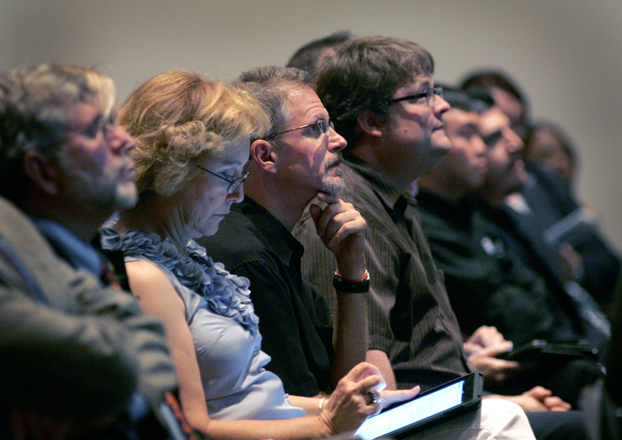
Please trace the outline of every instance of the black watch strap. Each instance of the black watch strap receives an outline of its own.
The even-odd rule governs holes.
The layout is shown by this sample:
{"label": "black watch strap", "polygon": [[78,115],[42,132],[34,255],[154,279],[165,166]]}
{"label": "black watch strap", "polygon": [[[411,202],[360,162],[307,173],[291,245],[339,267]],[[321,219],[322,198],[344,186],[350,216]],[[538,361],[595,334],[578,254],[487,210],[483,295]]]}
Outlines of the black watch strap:
{"label": "black watch strap", "polygon": [[361,280],[353,282],[345,280],[336,272],[333,279],[333,285],[335,289],[339,292],[348,293],[365,293],[369,291],[370,285],[370,278],[369,273],[366,269],[364,275]]}

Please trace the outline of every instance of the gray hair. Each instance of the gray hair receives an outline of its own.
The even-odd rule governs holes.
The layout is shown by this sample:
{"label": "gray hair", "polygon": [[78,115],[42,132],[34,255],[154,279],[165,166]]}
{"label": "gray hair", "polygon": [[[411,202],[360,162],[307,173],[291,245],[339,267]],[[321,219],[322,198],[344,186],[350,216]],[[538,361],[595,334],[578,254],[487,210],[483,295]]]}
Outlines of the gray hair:
{"label": "gray hair", "polygon": [[[48,157],[55,157],[60,151],[65,128],[72,111],[78,102],[91,101],[98,104],[101,100],[100,95],[114,94],[114,87],[107,76],[90,70],[49,64],[35,66],[24,66],[13,69],[0,75],[0,194],[15,202],[20,201],[30,191],[30,180],[24,173],[22,161],[26,152],[34,150]],[[94,83],[92,78],[87,78],[87,72],[92,72],[93,76],[101,79],[99,84]]]}
{"label": "gray hair", "polygon": [[235,82],[236,86],[249,92],[253,97],[259,101],[270,119],[270,128],[263,138],[269,139],[275,133],[285,130],[293,117],[288,105],[292,91],[303,88],[310,88],[315,91],[315,83],[310,74],[300,69],[277,66],[269,66],[256,68],[242,73]]}

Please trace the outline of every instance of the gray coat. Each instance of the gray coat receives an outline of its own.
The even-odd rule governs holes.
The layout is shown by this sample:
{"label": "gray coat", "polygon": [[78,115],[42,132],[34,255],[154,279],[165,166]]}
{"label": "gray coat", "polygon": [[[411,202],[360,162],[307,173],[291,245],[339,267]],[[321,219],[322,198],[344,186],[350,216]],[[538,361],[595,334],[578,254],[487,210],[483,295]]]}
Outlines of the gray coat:
{"label": "gray coat", "polygon": [[118,412],[126,406],[134,390],[138,389],[154,406],[162,399],[163,393],[177,387],[174,369],[163,338],[163,328],[159,322],[144,315],[131,294],[103,287],[97,279],[85,271],[77,271],[56,256],[43,237],[25,215],[4,199],[0,198],[0,405],[51,414],[81,417],[94,417]]}

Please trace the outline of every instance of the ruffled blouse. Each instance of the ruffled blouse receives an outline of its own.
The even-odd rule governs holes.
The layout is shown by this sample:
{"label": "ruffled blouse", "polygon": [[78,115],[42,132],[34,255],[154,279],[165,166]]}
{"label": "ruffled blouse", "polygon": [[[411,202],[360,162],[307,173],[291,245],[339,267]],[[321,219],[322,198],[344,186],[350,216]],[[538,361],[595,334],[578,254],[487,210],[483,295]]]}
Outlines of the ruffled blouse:
{"label": "ruffled blouse", "polygon": [[247,278],[234,275],[225,270],[223,263],[215,263],[206,253],[206,249],[190,239],[187,245],[188,256],[184,255],[167,238],[163,240],[156,234],[149,234],[137,230],[120,233],[108,228],[104,228],[101,235],[103,248],[110,250],[121,250],[127,258],[136,256],[157,262],[168,269],[182,285],[202,296],[208,302],[208,307],[212,312],[232,319],[255,336],[258,331],[258,318],[254,313],[254,309],[250,297],[250,282]]}
{"label": "ruffled blouse", "polygon": [[120,233],[108,228],[101,230],[103,248],[110,250],[123,250],[126,262],[142,260],[152,262],[165,274],[183,301],[186,308],[186,319],[192,335],[210,418],[227,420],[246,419],[284,419],[304,416],[304,410],[291,406],[284,391],[282,381],[274,374],[264,368],[271,358],[261,350],[261,336],[258,331],[258,319],[254,312],[250,298],[249,279],[229,274],[221,263],[214,263],[203,247],[191,240],[187,244],[188,256],[181,253],[168,239],[162,240],[158,235],[137,231]]}

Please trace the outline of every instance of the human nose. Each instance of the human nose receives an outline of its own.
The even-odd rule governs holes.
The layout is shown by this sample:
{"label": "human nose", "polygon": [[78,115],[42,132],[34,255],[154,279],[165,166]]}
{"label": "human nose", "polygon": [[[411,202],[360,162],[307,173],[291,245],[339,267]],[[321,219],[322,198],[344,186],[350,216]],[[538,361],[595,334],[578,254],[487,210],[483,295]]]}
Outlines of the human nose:
{"label": "human nose", "polygon": [[477,135],[473,137],[473,141],[472,141],[475,151],[478,156],[484,156],[486,153],[488,148],[486,144],[481,137],[481,136]]}
{"label": "human nose", "polygon": [[434,104],[432,108],[435,115],[440,119],[442,118],[442,114],[448,111],[451,107],[450,104],[441,96],[437,95],[436,94]]}
{"label": "human nose", "polygon": [[509,153],[516,153],[520,152],[523,148],[523,141],[512,129],[508,128],[505,131],[504,135],[506,139],[507,147]]}
{"label": "human nose", "polygon": [[347,141],[332,127],[330,127],[328,135],[329,135],[329,151],[339,151],[344,149],[347,145]]}
{"label": "human nose", "polygon": [[111,123],[107,125],[106,132],[106,137],[113,151],[119,154],[126,154],[136,146],[136,142],[132,136],[124,129],[115,123]]}
{"label": "human nose", "polygon": [[232,193],[228,193],[226,199],[231,201],[234,203],[240,203],[244,198],[244,193],[243,186],[244,188],[244,183],[243,183]]}

